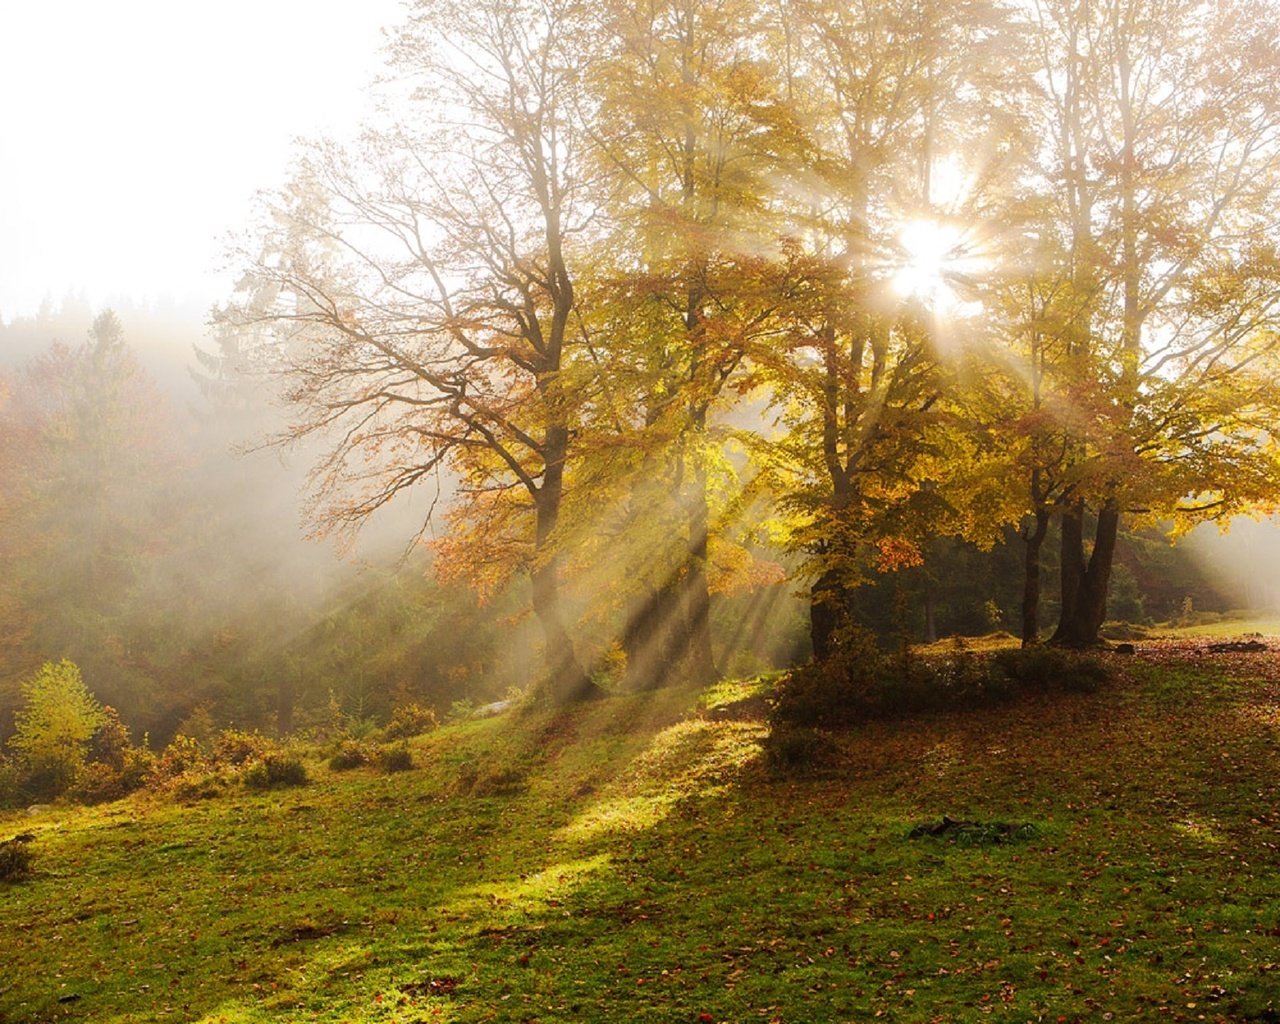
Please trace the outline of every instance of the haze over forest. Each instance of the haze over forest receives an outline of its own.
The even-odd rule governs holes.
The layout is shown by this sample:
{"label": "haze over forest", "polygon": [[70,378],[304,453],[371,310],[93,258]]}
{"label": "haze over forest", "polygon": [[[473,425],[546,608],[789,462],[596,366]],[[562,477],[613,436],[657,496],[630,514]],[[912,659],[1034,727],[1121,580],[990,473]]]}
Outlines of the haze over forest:
{"label": "haze over forest", "polygon": [[0,405],[0,1021],[396,1024],[1043,1020],[1278,1021],[1275,880],[1280,804],[1280,0],[384,0],[358,4],[50,0],[0,11]]}
{"label": "haze over forest", "polygon": [[[706,24],[619,19],[623,49],[589,56],[601,78],[568,75],[579,15],[548,4],[522,20],[502,7],[419,10],[396,35],[367,135],[296,145],[287,181],[262,170],[262,197],[225,225],[228,251],[217,310],[166,300],[88,300],[85,290],[9,316],[0,331],[8,397],[7,592],[12,617],[0,692],[3,729],[10,729],[20,680],[42,661],[70,656],[133,727],[167,738],[191,715],[284,730],[335,700],[356,715],[385,715],[397,692],[437,704],[495,697],[548,671],[619,683],[646,658],[664,662],[637,675],[660,681],[691,657],[702,675],[788,666],[827,644],[845,613],[887,641],[1004,629],[1027,636],[1022,543],[1043,514],[1039,624],[1058,616],[1057,524],[1125,510],[1103,449],[1032,467],[1035,517],[989,453],[969,448],[977,476],[943,467],[918,382],[932,380],[954,424],[968,416],[990,435],[994,397],[964,392],[991,343],[1017,336],[1016,275],[1082,274],[1082,266],[1028,265],[1002,250],[1001,231],[1032,232],[1031,193],[1113,207],[1117,224],[1079,225],[1151,268],[1092,267],[1115,288],[1089,312],[1098,334],[1093,374],[1148,332],[1142,390],[1186,413],[1186,399],[1156,397],[1170,366],[1199,367],[1228,318],[1242,371],[1212,386],[1239,389],[1271,315],[1248,281],[1190,314],[1189,299],[1221,258],[1253,259],[1225,234],[1193,253],[1160,220],[1206,216],[1165,188],[1152,163],[1138,205],[1123,197],[1136,172],[1108,184],[1109,101],[1064,78],[1031,103],[1014,73],[975,92],[978,54],[1008,46],[1003,62],[1028,59],[997,26],[1010,11],[931,13],[952,96],[912,81],[913,29],[886,21],[855,37],[907,61],[885,73],[912,97],[858,129],[880,168],[852,194],[837,167],[870,158],[838,149],[820,87],[822,62],[768,71],[750,55],[781,23],[705,11]],[[1122,527],[1113,575],[1104,580],[1112,617],[1140,623],[1230,609],[1274,609],[1274,530],[1239,522],[1225,540],[1209,525],[1170,549],[1180,500],[1266,512],[1267,499],[1230,460],[1134,490],[1138,517]],[[847,367],[787,337],[847,328],[803,305],[832,284],[831,273],[851,275],[838,302],[862,302],[885,335]],[[1161,92],[1160,29],[1134,22],[1131,46],[1153,48],[1136,81],[1149,91],[1131,149],[1156,160],[1162,126],[1183,115]],[[1037,118],[1076,117],[1098,179],[1084,184],[1041,175],[1057,157],[1031,144]],[[1035,404],[1086,400],[1077,380],[1055,373],[1035,346],[977,373],[1034,367]],[[860,447],[896,464],[893,475],[821,482],[796,446],[825,444],[851,474]],[[823,360],[854,389],[815,421],[803,410],[811,366]],[[1226,108],[1203,115],[1200,144],[1255,173]],[[1256,428],[1209,407],[1172,445],[1192,445],[1197,428],[1238,445]],[[1204,179],[1241,218],[1266,221],[1271,193]],[[700,48],[694,101],[668,93],[662,77],[685,44]],[[621,582],[590,568],[602,536],[618,533]],[[868,441],[893,421],[916,448],[893,453]],[[1039,229],[1040,244],[1078,251],[1067,227]],[[362,526],[356,548],[303,535]],[[134,218],[184,222],[169,202]],[[412,231],[440,249],[402,258]],[[788,152],[776,117],[810,140]],[[918,525],[903,520],[935,495],[942,503]],[[523,163],[490,147],[503,139],[527,149]],[[654,47],[652,67],[630,66],[634,47]],[[565,316],[578,332],[540,347]],[[962,425],[948,445],[988,445]],[[523,98],[524,114],[499,114],[503,96]],[[552,253],[549,279],[522,261]],[[293,448],[244,452],[289,433]],[[460,125],[448,112],[470,108],[480,127]],[[656,482],[623,498],[636,471]],[[457,401],[470,390],[488,393],[469,411]],[[504,221],[520,229],[505,241],[491,229]],[[613,504],[593,526],[591,501]],[[1220,83],[1197,84],[1210,106]]]}

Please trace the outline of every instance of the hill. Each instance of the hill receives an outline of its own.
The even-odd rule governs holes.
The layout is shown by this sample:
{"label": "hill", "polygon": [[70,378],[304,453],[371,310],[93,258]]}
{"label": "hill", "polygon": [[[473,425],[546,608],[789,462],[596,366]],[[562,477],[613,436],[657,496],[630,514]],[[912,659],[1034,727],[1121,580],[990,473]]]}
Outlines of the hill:
{"label": "hill", "polygon": [[[1280,1020],[1280,925],[1275,876],[1280,847],[1280,678],[1273,654],[1204,655],[1182,643],[1146,644],[1137,659],[1118,660],[1120,679],[1099,693],[1051,695],[996,709],[871,724],[837,736],[825,768],[806,776],[774,774],[762,760],[761,682],[620,697],[562,712],[529,711],[447,727],[414,742],[415,770],[390,775],[312,767],[309,786],[177,805],[145,797],[90,810],[59,807],[0,820],[0,839],[28,831],[36,875],[1,887],[0,1021],[397,1022],[573,1022],[1100,1020]],[[957,829],[912,838],[913,826],[949,818],[1021,830]]]}

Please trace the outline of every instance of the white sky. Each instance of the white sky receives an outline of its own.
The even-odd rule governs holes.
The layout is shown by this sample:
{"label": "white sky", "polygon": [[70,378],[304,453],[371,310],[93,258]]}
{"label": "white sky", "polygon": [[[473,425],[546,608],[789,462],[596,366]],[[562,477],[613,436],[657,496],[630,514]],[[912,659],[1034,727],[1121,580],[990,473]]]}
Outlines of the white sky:
{"label": "white sky", "polygon": [[57,303],[70,291],[83,292],[94,305],[115,298],[195,300],[203,306],[222,297],[228,283],[217,275],[226,234],[244,221],[253,191],[282,181],[294,137],[354,123],[363,107],[362,88],[378,69],[381,29],[401,20],[403,0],[115,0],[0,0],[0,318],[33,313],[46,296]]}

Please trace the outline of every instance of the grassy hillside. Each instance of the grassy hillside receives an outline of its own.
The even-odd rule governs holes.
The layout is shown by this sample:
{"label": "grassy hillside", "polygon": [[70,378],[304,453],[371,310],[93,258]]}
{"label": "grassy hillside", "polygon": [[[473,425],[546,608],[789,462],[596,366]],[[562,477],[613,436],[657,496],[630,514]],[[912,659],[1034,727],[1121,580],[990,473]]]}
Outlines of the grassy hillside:
{"label": "grassy hillside", "polygon": [[[776,778],[760,762],[761,720],[749,685],[618,698],[559,714],[535,713],[452,726],[416,742],[417,770],[394,775],[314,769],[310,786],[260,795],[236,794],[185,806],[137,800],[94,810],[58,809],[0,820],[0,839],[28,830],[38,875],[0,888],[0,1022],[34,1021],[669,1022],[1280,1020],[1280,678],[1273,654],[1208,657],[1169,646],[1127,661],[1116,686],[1098,694],[1057,696],[1001,709],[873,724],[839,737],[840,761],[820,777]],[[1032,838],[999,846],[907,835],[914,823],[943,817],[1034,825]]]}

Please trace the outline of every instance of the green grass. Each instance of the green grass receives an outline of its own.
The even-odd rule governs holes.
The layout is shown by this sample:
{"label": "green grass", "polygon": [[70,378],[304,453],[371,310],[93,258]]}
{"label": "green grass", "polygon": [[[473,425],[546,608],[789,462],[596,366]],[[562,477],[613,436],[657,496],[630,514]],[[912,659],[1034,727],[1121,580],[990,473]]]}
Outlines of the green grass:
{"label": "green grass", "polygon": [[[34,879],[0,887],[0,1022],[564,1022],[1104,1020],[1280,1020],[1280,688],[1265,657],[1189,658],[1171,653],[1120,661],[1126,677],[1100,694],[1054,696],[988,711],[869,725],[839,737],[840,768],[808,780],[769,777],[759,761],[762,720],[714,712],[760,695],[755,685],[616,698],[568,711],[463,723],[413,742],[416,770],[390,775],[312,767],[313,783],[298,789],[228,796],[183,807],[144,800],[0,820],[0,836],[33,831]],[[993,845],[906,837],[913,824],[942,817],[1033,824],[1029,839]]]}

